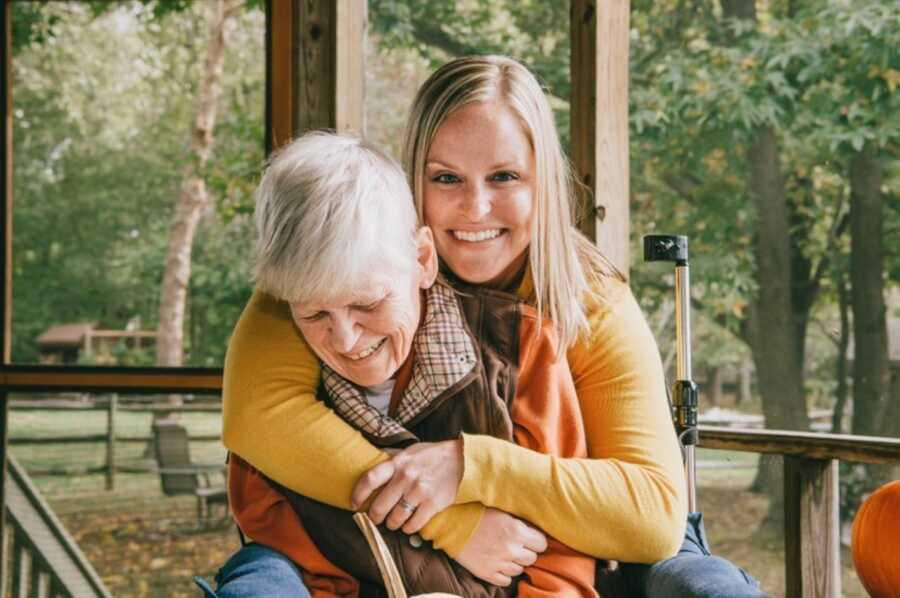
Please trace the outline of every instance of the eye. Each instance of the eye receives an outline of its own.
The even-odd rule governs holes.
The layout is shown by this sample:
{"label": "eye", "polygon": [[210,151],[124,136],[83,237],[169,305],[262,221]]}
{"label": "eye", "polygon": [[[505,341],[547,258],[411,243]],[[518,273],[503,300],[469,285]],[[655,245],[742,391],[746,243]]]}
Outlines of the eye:
{"label": "eye", "polygon": [[371,312],[376,310],[382,303],[383,299],[378,299],[368,304],[358,305],[353,305],[354,309],[365,312]]}
{"label": "eye", "polygon": [[509,171],[501,171],[492,175],[491,179],[496,182],[507,182],[519,180],[519,177],[516,173]]}
{"label": "eye", "polygon": [[299,317],[300,320],[304,322],[316,322],[322,320],[327,315],[325,311],[320,311],[308,316]]}
{"label": "eye", "polygon": [[460,179],[456,175],[448,173],[441,173],[437,175],[432,177],[431,181],[438,184],[447,185],[454,184],[460,182]]}

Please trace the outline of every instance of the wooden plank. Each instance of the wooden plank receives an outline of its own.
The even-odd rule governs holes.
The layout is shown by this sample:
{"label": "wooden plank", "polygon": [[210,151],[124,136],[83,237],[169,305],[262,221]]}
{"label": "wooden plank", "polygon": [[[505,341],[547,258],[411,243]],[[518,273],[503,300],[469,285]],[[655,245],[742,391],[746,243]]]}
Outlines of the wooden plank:
{"label": "wooden plank", "polygon": [[[0,16],[3,34],[0,61],[0,131],[3,145],[3,157],[0,163],[0,185],[2,185],[3,203],[0,213],[0,253],[2,257],[3,271],[0,277],[2,284],[0,291],[0,352],[0,367],[10,362],[11,350],[11,306],[12,270],[11,261],[12,237],[11,232],[12,216],[12,135],[11,56],[12,52],[11,39],[11,2],[4,2]],[[0,389],[0,540],[0,582],[0,595],[6,595],[6,585],[8,558],[5,530],[6,480],[6,465],[8,425],[8,397],[6,392]]]}
{"label": "wooden plank", "polygon": [[29,391],[74,390],[102,392],[107,391],[152,393],[165,392],[208,393],[217,393],[221,392],[222,378],[221,370],[190,371],[183,368],[123,368],[119,371],[107,368],[74,367],[70,368],[49,366],[6,366],[0,373],[0,387],[9,390]]}
{"label": "wooden plank", "polygon": [[785,554],[786,595],[808,598],[837,598],[841,595],[838,468],[838,461],[785,457],[784,462]]}
{"label": "wooden plank", "polygon": [[359,0],[335,0],[336,13],[335,32],[336,47],[335,118],[334,127],[339,131],[352,131],[364,137],[365,131],[365,56],[367,30],[367,8],[368,2]]}
{"label": "wooden plank", "polygon": [[267,154],[281,146],[293,137],[295,127],[293,120],[293,83],[296,64],[296,54],[294,28],[297,18],[296,13],[299,7],[295,0],[267,0],[267,65],[266,146]]}
{"label": "wooden plank", "polygon": [[110,397],[107,414],[107,451],[106,466],[107,470],[106,475],[106,490],[113,490],[115,485],[116,457],[116,415],[118,400],[118,394],[112,394]]}
{"label": "wooden plank", "polygon": [[0,102],[2,113],[2,134],[4,149],[0,176],[3,192],[3,206],[0,210],[0,251],[2,255],[3,273],[1,278],[3,286],[0,295],[0,311],[2,311],[2,326],[0,326],[0,350],[2,350],[2,364],[8,364],[11,360],[12,265],[13,179],[13,166],[12,155],[13,145],[12,74],[11,15],[11,2],[3,2],[3,25],[2,59],[0,59]]}
{"label": "wooden plank", "polygon": [[296,20],[293,29],[297,59],[292,92],[295,133],[324,128],[363,132],[363,67],[366,3],[358,0],[293,0],[297,2]]}
{"label": "wooden plank", "polygon": [[[102,401],[87,403],[79,401],[51,398],[27,400],[17,399],[10,399],[9,406],[10,411],[107,411],[109,406]],[[222,409],[221,401],[216,403],[173,405],[149,404],[127,404],[117,407],[118,411],[139,412],[149,413],[158,412],[176,413],[187,412],[220,413]],[[129,397],[130,401],[138,397]]]}
{"label": "wooden plank", "polygon": [[627,277],[630,263],[629,238],[628,80],[629,30],[629,0],[612,0],[601,2],[594,0],[570,0],[571,74],[572,85],[570,109],[571,143],[571,157],[578,180],[584,185],[577,219],[580,230],[590,238],[596,240],[599,247]]}
{"label": "wooden plank", "polygon": [[774,430],[739,430],[708,426],[699,426],[700,447],[705,448],[802,457],[817,459],[838,459],[844,461],[880,464],[900,464],[900,439],[879,437],[874,437]]}
{"label": "wooden plank", "polygon": [[[95,435],[76,435],[45,437],[36,437],[18,436],[10,439],[9,444],[15,446],[38,445],[67,444],[81,444],[107,442],[109,438],[109,434],[99,434]],[[145,443],[151,441],[153,436],[147,435],[120,436],[116,435],[116,443]],[[206,442],[221,441],[221,436],[217,434],[201,434],[188,436],[191,441],[202,442]]]}
{"label": "wooden plank", "polygon": [[12,596],[15,598],[27,598],[28,594],[28,572],[30,568],[31,557],[28,546],[24,541],[24,537],[18,534],[15,536],[12,572],[13,576],[12,581]]}
{"label": "wooden plank", "polygon": [[54,575],[58,577],[63,590],[73,596],[110,596],[109,592],[85,556],[43,499],[23,469],[10,457],[7,504],[10,523],[17,531],[16,545],[27,545],[29,549],[41,555]]}

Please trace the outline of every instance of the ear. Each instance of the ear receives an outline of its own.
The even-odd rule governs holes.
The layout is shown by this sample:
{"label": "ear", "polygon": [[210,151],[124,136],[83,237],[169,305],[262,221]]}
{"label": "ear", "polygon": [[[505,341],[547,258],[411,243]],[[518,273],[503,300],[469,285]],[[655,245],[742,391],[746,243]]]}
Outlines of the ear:
{"label": "ear", "polygon": [[422,226],[416,233],[417,260],[420,270],[420,277],[419,286],[423,289],[429,289],[435,282],[438,270],[438,263],[435,245],[432,230],[426,226]]}

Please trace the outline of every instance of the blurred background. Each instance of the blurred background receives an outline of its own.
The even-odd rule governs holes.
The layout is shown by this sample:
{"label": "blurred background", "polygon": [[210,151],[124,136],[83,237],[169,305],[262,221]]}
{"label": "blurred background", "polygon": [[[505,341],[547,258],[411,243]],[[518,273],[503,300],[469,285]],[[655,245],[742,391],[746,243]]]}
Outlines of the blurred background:
{"label": "blurred background", "polygon": [[[650,233],[682,233],[691,239],[695,377],[701,387],[701,424],[900,437],[900,165],[896,159],[900,134],[900,14],[889,0],[632,0],[630,30],[631,284],[658,339],[665,366],[674,375],[673,277],[669,268],[641,263],[640,236]],[[266,21],[263,2],[232,2],[218,25],[225,31],[218,76],[210,68],[212,1],[32,2],[12,1],[13,249],[12,357],[15,364],[221,367],[231,330],[252,291],[249,262],[254,239],[252,193],[265,159]],[[218,396],[11,394],[9,447],[115,596],[194,596],[190,575],[212,576],[238,544],[236,530],[217,510],[223,460]],[[568,6],[554,0],[369,0],[369,32],[366,53],[366,135],[398,157],[407,109],[418,86],[437,65],[459,54],[496,53],[513,56],[532,68],[547,88],[566,147],[569,139],[570,47]],[[714,551],[748,569],[772,596],[784,595],[779,463],[751,453],[699,450],[700,499]],[[888,467],[841,464],[841,515],[846,527],[865,493],[898,473]],[[192,467],[190,476],[166,482],[158,438],[178,434],[178,468]],[[173,248],[190,248],[188,293],[178,298],[167,286],[180,272],[167,257]],[[201,101],[213,75],[220,86],[212,136],[198,140],[192,133],[211,108]],[[864,596],[846,553],[844,559],[844,595]],[[179,233],[185,206],[194,206],[194,234]],[[154,426],[160,419],[175,420],[180,431]],[[200,499],[195,488],[208,486],[212,491]]]}

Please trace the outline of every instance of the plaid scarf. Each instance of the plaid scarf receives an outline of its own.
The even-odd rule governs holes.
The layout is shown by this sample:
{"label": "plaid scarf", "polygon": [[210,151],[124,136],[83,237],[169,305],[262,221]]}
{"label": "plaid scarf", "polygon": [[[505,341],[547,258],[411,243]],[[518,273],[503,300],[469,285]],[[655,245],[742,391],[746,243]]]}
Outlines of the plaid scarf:
{"label": "plaid scarf", "polygon": [[360,388],[341,377],[325,364],[322,369],[324,387],[340,416],[358,429],[374,437],[383,438],[406,432],[405,425],[429,406],[432,401],[474,369],[477,361],[476,348],[465,327],[458,301],[453,290],[441,284],[435,284],[425,292],[425,319],[416,332],[413,342],[415,360],[410,380],[399,402],[395,418],[384,415],[367,402]]}

